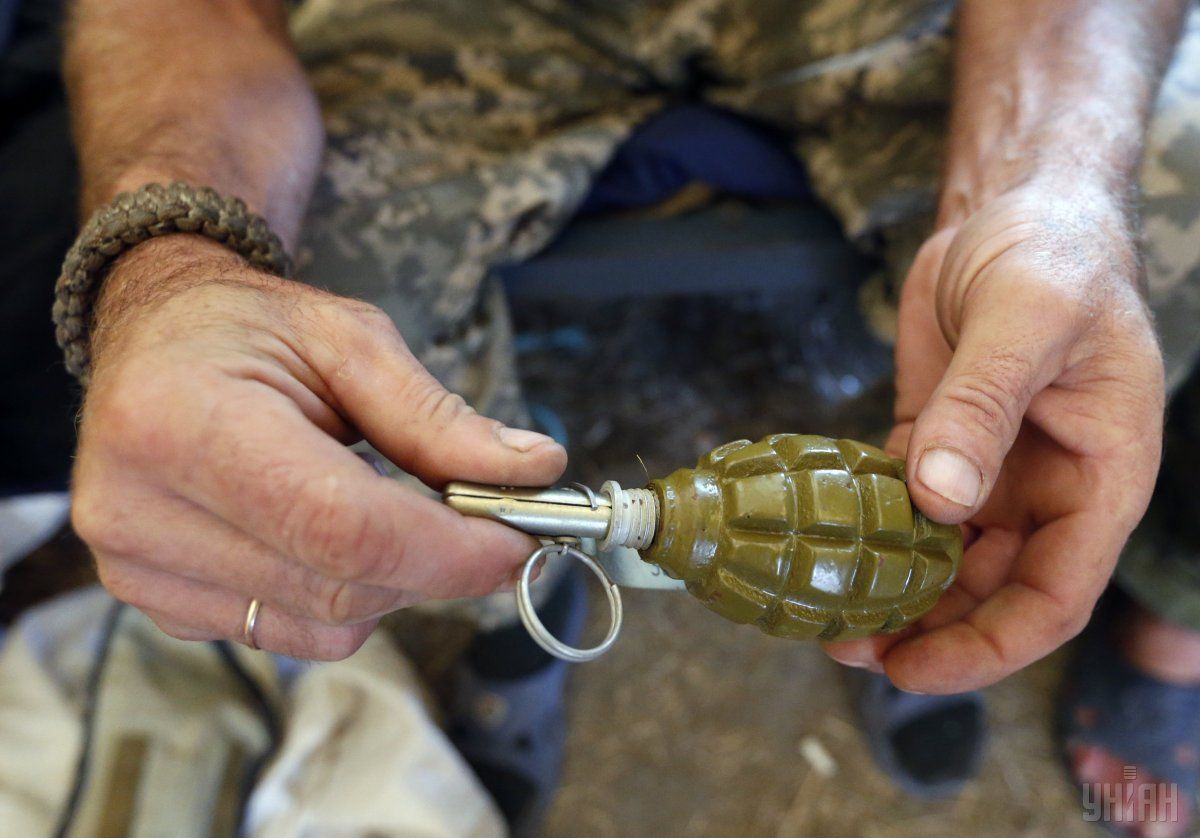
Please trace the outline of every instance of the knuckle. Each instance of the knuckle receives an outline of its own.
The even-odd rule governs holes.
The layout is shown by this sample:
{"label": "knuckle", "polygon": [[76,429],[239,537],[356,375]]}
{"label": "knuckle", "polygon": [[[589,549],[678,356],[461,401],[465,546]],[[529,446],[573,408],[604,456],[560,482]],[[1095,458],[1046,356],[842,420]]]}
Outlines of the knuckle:
{"label": "knuckle", "polygon": [[368,510],[358,505],[344,502],[340,496],[340,485],[336,478],[330,477],[307,485],[299,494],[289,514],[293,520],[287,528],[291,533],[290,552],[322,574],[340,580],[353,581],[373,576],[384,557],[396,551],[386,521],[374,519]]}
{"label": "knuckle", "polygon": [[349,318],[359,332],[365,337],[372,340],[384,339],[393,343],[401,338],[395,324],[391,317],[379,307],[359,300],[346,299],[342,301],[344,314]]}
{"label": "knuckle", "polygon": [[414,385],[408,399],[412,414],[417,420],[442,428],[446,427],[458,417],[471,411],[463,397],[447,390],[431,376],[421,375]]}
{"label": "knuckle", "polygon": [[1104,296],[1097,288],[1098,275],[1092,275],[1087,280],[1077,283],[1045,280],[1041,278],[1022,289],[1029,305],[1041,313],[1042,317],[1069,329],[1082,329],[1089,323],[1099,303],[1098,298]]}
{"label": "knuckle", "polygon": [[993,437],[1003,439],[1014,436],[1019,425],[1023,409],[1032,397],[1029,382],[1032,371],[1029,361],[1013,353],[995,353],[965,372],[958,375],[949,383],[944,395],[971,414],[971,419]]}
{"label": "knuckle", "polygon": [[355,612],[355,584],[345,580],[330,580],[325,585],[325,590],[319,594],[316,601],[315,618],[319,621],[330,626],[341,626],[352,622],[358,616]]}
{"label": "knuckle", "polygon": [[303,493],[292,508],[292,515],[297,518],[295,525],[289,528],[294,534],[290,551],[312,564],[321,572],[327,572],[340,576],[346,569],[340,563],[348,517],[342,514],[341,504],[326,494],[316,494],[310,490]]}
{"label": "knuckle", "polygon": [[106,517],[101,507],[101,495],[88,488],[77,486],[72,494],[70,518],[73,529],[84,542],[95,549],[102,549],[107,535]]}
{"label": "knuckle", "polygon": [[1073,613],[1069,612],[1061,614],[1055,626],[1055,634],[1056,645],[1060,645],[1069,641],[1080,634],[1090,621],[1091,613],[1090,609],[1081,609]]}
{"label": "knuckle", "polygon": [[444,445],[432,444],[438,435],[449,428],[462,417],[474,414],[473,410],[461,396],[445,389],[430,376],[423,374],[418,377],[422,379],[413,389],[405,403],[409,405],[408,418],[418,432],[411,435],[407,443],[407,451],[402,456],[409,468],[419,474],[435,479],[437,475],[444,474],[447,467],[447,449]]}
{"label": "knuckle", "polygon": [[89,406],[89,422],[104,447],[119,453],[122,457],[138,462],[159,462],[169,459],[179,448],[175,431],[176,425],[166,413],[175,400],[170,388],[164,388],[157,376],[151,371],[143,371],[139,365],[125,365],[108,385],[97,402]]}
{"label": "knuckle", "polygon": [[91,483],[76,487],[73,493],[70,512],[72,527],[80,538],[93,549],[123,555],[136,552],[136,545],[132,530],[120,524],[118,513],[109,494]]}
{"label": "knuckle", "polygon": [[383,613],[411,604],[412,598],[406,591],[360,584],[348,581],[332,581],[326,581],[324,590],[319,597],[320,604],[317,620],[333,626],[345,626],[376,618]]}
{"label": "knuckle", "polygon": [[313,660],[328,661],[339,661],[348,658],[360,649],[374,628],[374,623],[331,628],[314,634],[306,656]]}
{"label": "knuckle", "polygon": [[149,605],[145,593],[144,587],[137,582],[133,575],[122,571],[119,567],[101,557],[97,557],[96,565],[97,575],[101,583],[113,598],[132,606],[143,609]]}
{"label": "knuckle", "polygon": [[1006,438],[1012,425],[1009,420],[1007,410],[991,390],[968,377],[963,377],[947,390],[945,397],[967,412],[971,421],[982,428],[991,436],[997,438]]}
{"label": "knuckle", "polygon": [[200,639],[201,635],[197,632],[186,628],[182,625],[155,615],[150,617],[151,621],[157,626],[160,631],[176,640],[184,641],[188,641]]}

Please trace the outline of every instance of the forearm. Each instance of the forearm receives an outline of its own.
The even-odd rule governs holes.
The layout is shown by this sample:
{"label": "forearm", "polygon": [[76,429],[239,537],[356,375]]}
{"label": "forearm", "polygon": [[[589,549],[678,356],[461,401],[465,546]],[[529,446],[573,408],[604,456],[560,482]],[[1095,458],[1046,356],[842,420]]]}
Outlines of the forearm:
{"label": "forearm", "polygon": [[82,176],[82,210],[86,215],[118,193],[151,182],[181,180],[244,199],[252,210],[264,215],[288,247],[294,245],[323,144],[318,108],[288,40],[281,4],[273,0],[189,0],[164,4],[159,0],[76,0],[72,7],[66,47],[66,72]]}
{"label": "forearm", "polygon": [[1135,180],[1145,128],[1160,81],[1175,46],[1188,2],[1184,0],[964,0],[958,17],[954,95],[938,226],[956,224],[991,198],[1025,182],[1039,179],[1061,186],[1065,194],[1092,189],[1123,201]]}

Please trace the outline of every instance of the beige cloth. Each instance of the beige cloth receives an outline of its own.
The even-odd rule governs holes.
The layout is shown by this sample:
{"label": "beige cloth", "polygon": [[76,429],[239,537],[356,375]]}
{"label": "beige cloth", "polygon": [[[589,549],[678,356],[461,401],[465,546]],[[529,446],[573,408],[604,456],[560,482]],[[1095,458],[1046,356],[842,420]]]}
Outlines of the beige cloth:
{"label": "beige cloth", "polygon": [[[488,838],[505,834],[502,820],[482,788],[431,718],[415,673],[382,633],[375,634],[353,658],[334,664],[306,665],[237,647],[240,660],[283,712],[285,732],[281,748],[254,791],[247,810],[248,834],[260,836],[399,836]],[[200,836],[233,834],[243,778],[250,761],[268,746],[268,734],[246,691],[209,644],[178,642],[162,634],[139,612],[126,608],[122,613],[102,682],[89,775],[71,835]],[[71,786],[81,739],[83,695],[97,651],[101,625],[114,600],[98,588],[60,598],[26,615],[7,637],[0,651],[0,829],[6,836],[51,834]]]}

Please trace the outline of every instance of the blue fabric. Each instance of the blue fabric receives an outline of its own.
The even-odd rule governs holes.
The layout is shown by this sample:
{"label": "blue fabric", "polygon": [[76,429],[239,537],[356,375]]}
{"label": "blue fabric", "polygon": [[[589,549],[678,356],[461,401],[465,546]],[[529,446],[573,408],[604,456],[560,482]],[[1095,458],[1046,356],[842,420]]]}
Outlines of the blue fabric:
{"label": "blue fabric", "polygon": [[652,205],[668,198],[690,182],[702,182],[727,194],[764,199],[798,199],[809,195],[804,170],[783,139],[763,127],[717,109],[696,105],[682,105],[663,111],[636,128],[598,178],[581,211],[587,213]]}
{"label": "blue fabric", "polygon": [[15,19],[20,0],[0,0],[0,56],[7,50],[12,34]]}

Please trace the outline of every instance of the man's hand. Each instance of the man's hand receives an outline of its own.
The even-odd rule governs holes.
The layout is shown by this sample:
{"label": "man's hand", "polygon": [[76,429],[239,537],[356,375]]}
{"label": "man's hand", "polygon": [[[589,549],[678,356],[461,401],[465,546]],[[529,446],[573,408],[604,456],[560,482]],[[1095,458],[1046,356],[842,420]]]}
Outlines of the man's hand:
{"label": "man's hand", "polygon": [[[434,486],[450,478],[520,484],[552,483],[565,465],[565,452],[551,440],[477,416],[423,371],[385,315],[369,306],[255,272],[220,246],[196,237],[172,236],[142,244],[125,256],[105,280],[95,320],[91,387],[84,407],[74,484],[73,523],[95,553],[101,578],[115,595],[144,609],[165,631],[183,638],[239,638],[250,598],[263,601],[254,638],[265,649],[308,658],[344,658],[362,643],[378,615],[424,598],[484,594],[505,582],[533,545],[531,539],[495,523],[469,519],[378,476],[343,445],[363,436],[398,465]],[[179,180],[242,198],[289,245],[295,242],[323,146],[319,110],[288,36],[285,4],[277,0],[174,4],[168,16],[151,0],[75,0],[66,32],[66,65],[86,214],[124,190]]]}
{"label": "man's hand", "polygon": [[434,486],[453,478],[495,483],[545,485],[559,477],[566,453],[549,438],[483,418],[441,387],[416,361],[385,314],[370,306],[256,272],[219,246],[193,236],[174,236],[144,244],[126,256],[105,282],[93,345],[93,376],[82,418],[74,485],[73,523],[93,549],[102,581],[114,595],[141,608],[167,633],[186,639],[239,638],[250,598],[263,601],[255,638],[263,649],[311,659],[342,659],[361,645],[380,615],[428,597],[447,598],[487,594],[506,583],[533,546],[530,538],[494,522],[466,518],[377,474],[344,445],[364,437],[402,468]]}
{"label": "man's hand", "polygon": [[1146,509],[1159,463],[1164,395],[1162,364],[1152,327],[1137,289],[1138,267],[1134,242],[1115,203],[1081,185],[1068,190],[1033,184],[1002,195],[971,214],[961,226],[941,230],[919,253],[902,291],[897,349],[897,423],[887,445],[892,454],[906,457],[910,488],[917,506],[936,521],[965,524],[967,546],[958,579],[929,614],[902,635],[827,645],[838,661],[882,669],[900,688],[940,694],[988,685],[1048,653],[1082,629],[1107,582],[1125,540]]}

